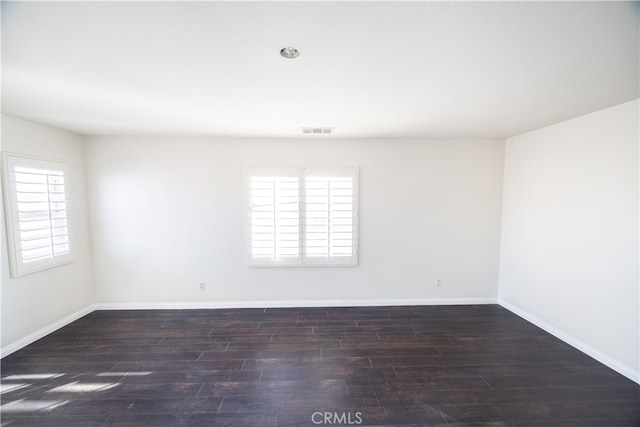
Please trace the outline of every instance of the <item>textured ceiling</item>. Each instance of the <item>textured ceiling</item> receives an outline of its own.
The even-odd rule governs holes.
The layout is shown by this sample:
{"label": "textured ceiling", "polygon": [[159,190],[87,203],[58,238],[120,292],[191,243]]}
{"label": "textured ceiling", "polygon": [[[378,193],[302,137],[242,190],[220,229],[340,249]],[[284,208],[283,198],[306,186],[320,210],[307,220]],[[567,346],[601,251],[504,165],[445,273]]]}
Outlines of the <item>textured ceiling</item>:
{"label": "textured ceiling", "polygon": [[[85,134],[167,134],[245,137],[302,137],[301,127],[333,126],[335,133],[321,137],[457,138],[462,137],[507,137],[637,98],[639,94],[639,2],[109,2],[2,2],[2,112]],[[292,45],[302,52],[296,60],[281,58],[279,50]]]}

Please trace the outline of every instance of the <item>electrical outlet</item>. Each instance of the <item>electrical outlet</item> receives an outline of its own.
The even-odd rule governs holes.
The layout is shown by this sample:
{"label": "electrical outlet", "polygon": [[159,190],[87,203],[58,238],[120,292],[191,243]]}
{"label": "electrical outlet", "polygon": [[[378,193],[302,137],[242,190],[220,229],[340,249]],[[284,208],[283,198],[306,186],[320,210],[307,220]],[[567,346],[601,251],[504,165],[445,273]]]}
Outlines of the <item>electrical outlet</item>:
{"label": "electrical outlet", "polygon": [[436,287],[442,287],[442,280],[441,278],[437,278],[436,277],[435,282]]}
{"label": "electrical outlet", "polygon": [[205,291],[206,289],[205,282],[201,282],[200,281],[199,286],[200,291]]}

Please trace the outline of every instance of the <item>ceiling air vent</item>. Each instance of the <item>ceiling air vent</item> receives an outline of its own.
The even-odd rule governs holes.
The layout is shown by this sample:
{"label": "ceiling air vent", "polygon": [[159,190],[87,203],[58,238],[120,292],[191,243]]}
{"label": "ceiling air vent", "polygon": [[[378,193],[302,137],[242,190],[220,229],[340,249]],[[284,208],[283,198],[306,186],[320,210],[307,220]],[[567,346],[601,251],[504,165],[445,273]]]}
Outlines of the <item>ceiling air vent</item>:
{"label": "ceiling air vent", "polygon": [[308,134],[329,134],[333,133],[334,129],[335,128],[325,127],[304,127],[302,128],[301,128],[303,133]]}

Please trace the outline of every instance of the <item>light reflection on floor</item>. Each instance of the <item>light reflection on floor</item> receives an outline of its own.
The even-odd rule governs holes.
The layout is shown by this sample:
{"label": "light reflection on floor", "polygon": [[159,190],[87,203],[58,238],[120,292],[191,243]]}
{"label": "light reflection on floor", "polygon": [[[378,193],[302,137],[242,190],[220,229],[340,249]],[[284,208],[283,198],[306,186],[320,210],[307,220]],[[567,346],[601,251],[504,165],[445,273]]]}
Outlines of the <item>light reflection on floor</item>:
{"label": "light reflection on floor", "polygon": [[[0,394],[10,394],[31,387],[42,388],[47,393],[53,393],[49,396],[55,396],[55,393],[97,393],[115,388],[119,384],[118,380],[111,382],[85,382],[78,380],[78,374],[48,373],[41,374],[10,375],[3,378],[0,383]],[[20,399],[0,405],[0,413],[11,413],[44,412],[52,411],[66,404],[70,400],[49,400],[45,399],[39,400]],[[95,375],[96,379],[108,377],[145,376],[153,374],[151,372],[103,372]],[[55,383],[64,382],[63,377],[68,377],[68,382],[54,387],[50,380],[56,380]]]}
{"label": "light reflection on floor", "polygon": [[21,399],[19,400],[7,403],[0,406],[0,412],[6,413],[27,412],[50,411],[55,409],[67,403],[69,400],[60,401],[62,400],[31,400]]}

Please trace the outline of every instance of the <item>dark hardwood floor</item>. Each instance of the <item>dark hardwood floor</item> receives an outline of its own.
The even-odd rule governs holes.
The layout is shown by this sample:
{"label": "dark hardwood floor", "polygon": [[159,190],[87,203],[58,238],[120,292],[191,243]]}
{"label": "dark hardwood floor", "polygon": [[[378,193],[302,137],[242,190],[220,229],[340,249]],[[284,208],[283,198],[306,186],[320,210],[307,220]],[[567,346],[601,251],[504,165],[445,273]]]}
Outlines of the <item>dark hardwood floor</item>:
{"label": "dark hardwood floor", "polygon": [[440,306],[270,309],[96,311],[2,360],[2,426],[294,426],[343,425],[427,426],[448,425],[495,426],[640,426],[640,386],[497,305],[476,306]]}

